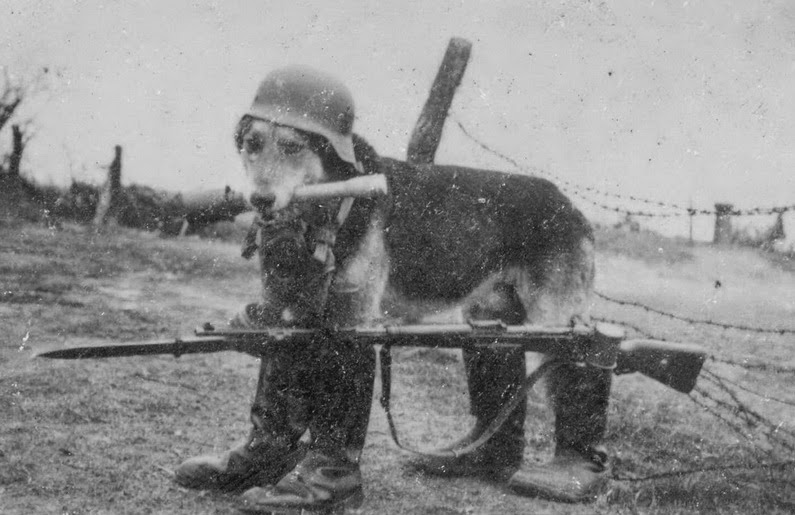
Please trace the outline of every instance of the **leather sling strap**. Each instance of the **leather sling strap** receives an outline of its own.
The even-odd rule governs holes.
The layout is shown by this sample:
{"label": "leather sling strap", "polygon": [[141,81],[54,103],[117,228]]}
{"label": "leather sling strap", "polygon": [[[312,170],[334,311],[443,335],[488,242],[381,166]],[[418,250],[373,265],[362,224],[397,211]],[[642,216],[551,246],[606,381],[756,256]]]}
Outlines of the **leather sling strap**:
{"label": "leather sling strap", "polygon": [[528,393],[546,372],[563,364],[563,361],[554,359],[544,362],[525,379],[520,388],[516,390],[508,401],[503,404],[497,415],[477,439],[465,446],[442,451],[435,451],[419,450],[403,444],[399,440],[396,427],[390,407],[391,395],[391,346],[387,344],[381,347],[379,353],[382,387],[380,403],[386,415],[392,439],[399,448],[419,455],[442,458],[456,458],[473,452],[486,443],[502,426],[520,402],[524,402]]}

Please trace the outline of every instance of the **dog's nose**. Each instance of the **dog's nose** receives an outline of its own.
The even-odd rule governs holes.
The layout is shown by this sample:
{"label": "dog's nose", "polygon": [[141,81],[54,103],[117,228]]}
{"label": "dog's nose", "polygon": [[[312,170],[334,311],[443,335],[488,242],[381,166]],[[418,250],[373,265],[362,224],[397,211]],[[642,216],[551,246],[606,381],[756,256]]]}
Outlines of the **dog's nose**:
{"label": "dog's nose", "polygon": [[271,195],[266,195],[254,193],[249,198],[250,202],[255,209],[260,212],[264,213],[270,211],[275,201],[275,196]]}

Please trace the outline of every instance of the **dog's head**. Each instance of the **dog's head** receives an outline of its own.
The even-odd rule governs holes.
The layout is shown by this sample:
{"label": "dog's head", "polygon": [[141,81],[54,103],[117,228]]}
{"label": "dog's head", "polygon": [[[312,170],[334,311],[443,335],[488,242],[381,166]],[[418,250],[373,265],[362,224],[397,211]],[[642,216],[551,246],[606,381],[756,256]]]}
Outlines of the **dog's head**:
{"label": "dog's head", "polygon": [[296,187],[319,182],[347,178],[356,173],[357,166],[353,148],[352,130],[354,115],[354,107],[351,94],[345,86],[334,78],[316,70],[300,67],[289,67],[272,71],[261,83],[251,107],[238,126],[235,138],[252,190],[251,202],[260,212],[281,210],[289,204]]}
{"label": "dog's head", "polygon": [[323,143],[318,136],[290,126],[276,124],[270,121],[246,116],[241,120],[237,138],[238,148],[251,190],[250,202],[263,215],[284,209],[292,201],[292,194],[297,186],[321,182],[327,179],[323,160]]}

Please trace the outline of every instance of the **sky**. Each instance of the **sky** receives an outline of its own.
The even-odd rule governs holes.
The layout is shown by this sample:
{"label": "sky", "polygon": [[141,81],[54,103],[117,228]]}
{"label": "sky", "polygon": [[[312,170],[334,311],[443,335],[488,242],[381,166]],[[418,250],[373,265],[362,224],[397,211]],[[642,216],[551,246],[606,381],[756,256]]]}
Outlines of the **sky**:
{"label": "sky", "polygon": [[[795,3],[788,0],[471,1],[281,1],[259,0],[219,1],[17,1],[0,0],[0,63],[14,80],[25,80],[47,69],[45,90],[32,97],[19,115],[33,120],[34,133],[22,169],[43,182],[101,181],[117,143],[124,147],[123,181],[177,191],[239,186],[244,179],[232,142],[232,129],[250,103],[259,81],[274,67],[300,62],[338,75],[351,89],[358,109],[355,127],[383,155],[401,158],[450,37],[464,37],[473,43],[472,57],[455,99],[436,162],[514,170],[502,153],[528,170],[585,191],[592,187],[610,195],[589,194],[574,199],[592,219],[610,222],[618,217],[593,206],[593,202],[649,211],[649,205],[628,200],[632,196],[709,209],[717,202],[729,202],[741,209],[795,204]],[[687,218],[640,220],[649,227],[666,233],[686,233]],[[696,238],[710,239],[713,221],[708,217],[696,217]],[[792,212],[785,219],[788,234],[795,232]],[[5,130],[0,136],[0,146],[11,139]],[[477,140],[466,136],[458,122]],[[772,224],[768,216],[757,223]]]}

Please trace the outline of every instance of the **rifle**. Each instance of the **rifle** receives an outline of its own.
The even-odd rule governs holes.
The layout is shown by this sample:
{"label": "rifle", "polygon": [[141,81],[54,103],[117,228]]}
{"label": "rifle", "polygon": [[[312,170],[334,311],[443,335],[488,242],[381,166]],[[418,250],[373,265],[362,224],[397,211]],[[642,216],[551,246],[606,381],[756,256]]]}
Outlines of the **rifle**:
{"label": "rifle", "polygon": [[78,359],[170,354],[178,357],[185,354],[236,351],[260,357],[276,346],[289,345],[311,345],[329,338],[385,347],[415,347],[460,349],[489,348],[520,348],[527,352],[540,352],[562,360],[581,363],[604,369],[612,369],[617,374],[638,372],[682,393],[688,393],[694,388],[706,356],[701,346],[646,339],[625,340],[623,330],[617,326],[599,323],[594,327],[544,327],[533,325],[506,325],[499,321],[472,321],[466,324],[433,324],[358,326],[346,328],[320,329],[267,327],[260,329],[216,329],[209,323],[195,330],[195,336],[165,341],[133,342],[108,345],[64,348],[40,353],[36,357],[63,359]]}

